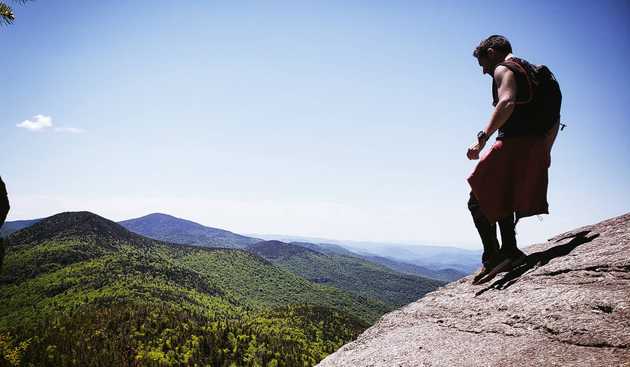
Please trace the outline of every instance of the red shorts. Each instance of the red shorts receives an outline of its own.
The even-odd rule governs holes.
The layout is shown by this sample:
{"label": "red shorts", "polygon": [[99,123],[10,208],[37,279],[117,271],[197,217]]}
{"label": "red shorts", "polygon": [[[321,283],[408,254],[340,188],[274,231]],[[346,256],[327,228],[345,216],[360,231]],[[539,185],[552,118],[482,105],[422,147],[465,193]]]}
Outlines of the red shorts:
{"label": "red shorts", "polygon": [[483,213],[491,223],[515,212],[518,218],[541,214],[548,214],[547,192],[548,182],[548,169],[551,163],[549,142],[545,138],[535,137],[519,137],[502,140],[497,140],[488,152],[482,156],[471,175],[467,179]]}

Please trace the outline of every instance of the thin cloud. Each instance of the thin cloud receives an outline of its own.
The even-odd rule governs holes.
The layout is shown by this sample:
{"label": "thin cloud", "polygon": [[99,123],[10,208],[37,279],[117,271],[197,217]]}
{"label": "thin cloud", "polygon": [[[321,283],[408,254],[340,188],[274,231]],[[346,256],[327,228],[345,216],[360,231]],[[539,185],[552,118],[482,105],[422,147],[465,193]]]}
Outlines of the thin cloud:
{"label": "thin cloud", "polygon": [[30,120],[25,120],[15,126],[19,128],[24,128],[30,131],[42,131],[49,128],[53,127],[52,118],[49,116],[45,116],[40,114],[35,116]]}
{"label": "thin cloud", "polygon": [[38,132],[53,129],[55,132],[62,133],[80,134],[86,132],[86,130],[80,128],[70,127],[53,127],[52,117],[39,114],[28,120],[23,121],[15,126],[19,128],[23,128],[33,132]]}

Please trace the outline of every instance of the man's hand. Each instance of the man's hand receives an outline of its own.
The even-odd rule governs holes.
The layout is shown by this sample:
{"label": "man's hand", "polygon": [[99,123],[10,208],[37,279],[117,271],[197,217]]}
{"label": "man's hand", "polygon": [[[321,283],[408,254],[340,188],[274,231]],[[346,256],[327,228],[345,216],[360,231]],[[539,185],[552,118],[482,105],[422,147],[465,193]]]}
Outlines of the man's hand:
{"label": "man's hand", "polygon": [[485,145],[485,140],[481,140],[483,141],[478,141],[474,143],[469,147],[467,152],[467,156],[469,160],[475,160],[479,159],[479,155],[481,151]]}

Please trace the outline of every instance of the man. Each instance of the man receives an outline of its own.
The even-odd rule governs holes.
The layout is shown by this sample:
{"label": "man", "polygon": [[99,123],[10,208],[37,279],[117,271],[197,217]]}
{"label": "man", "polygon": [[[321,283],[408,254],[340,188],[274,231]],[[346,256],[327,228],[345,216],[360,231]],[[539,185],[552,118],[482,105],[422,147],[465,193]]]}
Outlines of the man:
{"label": "man", "polygon": [[10,207],[7,195],[6,187],[0,176],[0,227],[2,227],[7,216],[9,211]]}
{"label": "man", "polygon": [[[0,229],[2,226],[7,216],[8,212],[10,208],[5,185],[0,176]],[[5,248],[4,239],[0,238],[0,269],[1,269],[3,261]]]}
{"label": "man", "polygon": [[[468,179],[471,189],[468,206],[483,244],[482,267],[473,279],[473,285],[488,280],[497,273],[521,265],[527,256],[517,248],[515,225],[520,218],[540,214],[548,214],[548,206],[546,198],[548,178],[547,171],[550,164],[550,150],[559,127],[559,117],[553,128],[542,131],[536,121],[536,109],[540,106],[532,102],[536,97],[534,67],[526,61],[513,56],[510,42],[504,36],[494,35],[481,42],[473,53],[484,73],[493,78],[493,103],[495,107],[487,126],[477,134],[477,140],[468,148],[467,158],[475,161],[491,135],[498,130],[497,139],[491,148],[481,159]],[[501,247],[498,242],[496,232],[497,221],[501,232]]]}

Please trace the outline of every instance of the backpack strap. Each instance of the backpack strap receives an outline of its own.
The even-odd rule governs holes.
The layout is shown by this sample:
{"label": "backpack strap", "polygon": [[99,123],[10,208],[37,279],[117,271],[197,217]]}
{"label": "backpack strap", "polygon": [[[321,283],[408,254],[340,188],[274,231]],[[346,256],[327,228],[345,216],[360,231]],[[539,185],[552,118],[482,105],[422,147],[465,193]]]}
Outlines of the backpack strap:
{"label": "backpack strap", "polygon": [[528,85],[529,92],[528,96],[529,96],[527,101],[521,102],[515,101],[516,104],[526,104],[531,102],[533,98],[533,86],[529,74],[525,69],[519,62],[508,59],[498,64],[508,67],[510,70],[511,68],[507,64],[511,65],[515,67],[524,74]]}

